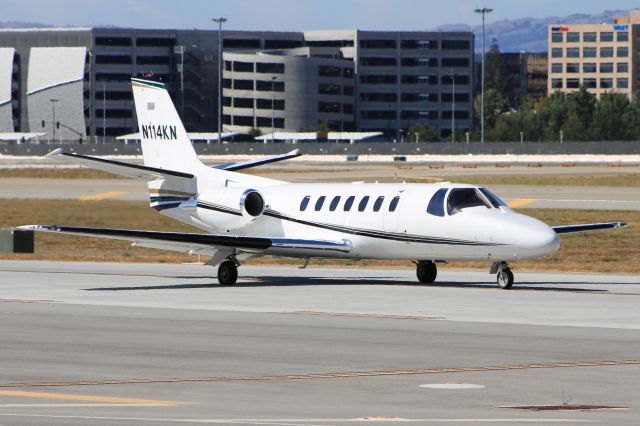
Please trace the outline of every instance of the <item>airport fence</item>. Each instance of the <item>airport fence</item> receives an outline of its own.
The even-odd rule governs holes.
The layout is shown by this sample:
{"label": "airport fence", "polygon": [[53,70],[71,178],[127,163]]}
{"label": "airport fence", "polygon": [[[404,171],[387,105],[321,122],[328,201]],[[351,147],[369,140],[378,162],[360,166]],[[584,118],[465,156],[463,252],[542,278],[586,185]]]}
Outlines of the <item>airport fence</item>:
{"label": "airport fence", "polygon": [[[400,156],[405,155],[494,155],[503,154],[520,155],[524,154],[535,155],[565,155],[569,154],[624,155],[640,154],[640,141],[609,141],[605,142],[522,142],[488,142],[483,144],[477,142],[441,143],[394,143],[386,142],[336,143],[257,143],[251,142],[207,143],[196,143],[195,148],[199,155],[269,155],[280,154],[298,148],[306,155],[343,155],[347,156],[390,155]],[[92,144],[65,143],[61,144],[37,143],[23,143],[21,144],[0,144],[0,155],[19,156],[42,156],[58,148],[71,152],[88,155],[141,155],[140,143],[125,144],[121,143]]]}

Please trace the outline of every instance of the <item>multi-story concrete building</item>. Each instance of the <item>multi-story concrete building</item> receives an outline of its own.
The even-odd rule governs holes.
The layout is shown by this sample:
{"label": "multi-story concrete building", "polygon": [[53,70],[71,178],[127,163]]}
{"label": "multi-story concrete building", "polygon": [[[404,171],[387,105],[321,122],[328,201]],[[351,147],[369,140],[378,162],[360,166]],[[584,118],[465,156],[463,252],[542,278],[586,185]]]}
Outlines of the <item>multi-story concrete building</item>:
{"label": "multi-story concrete building", "polygon": [[[444,138],[450,134],[452,120],[457,129],[470,130],[473,124],[473,34],[464,32],[394,32],[344,30],[340,31],[315,31],[300,33],[225,33],[225,95],[224,119],[233,131],[248,131],[252,126],[270,132],[269,119],[252,102],[268,105],[269,79],[279,82],[275,98],[281,102],[275,113],[276,123],[273,127],[292,131],[317,126],[319,122],[326,121],[333,130],[383,131],[391,138],[402,139],[404,131],[417,123],[426,123],[438,130]],[[280,73],[258,72],[258,65],[267,61],[280,64]],[[236,101],[245,106],[238,109]],[[236,85],[244,87],[236,90]]]}
{"label": "multi-story concrete building", "polygon": [[[458,129],[469,130],[473,123],[473,34],[469,32],[390,32],[344,30],[338,31],[284,32],[223,31],[224,65],[224,130],[247,132],[255,127],[267,133],[274,129],[292,131],[316,127],[324,121],[334,130],[384,131],[389,138],[400,140],[406,130],[416,123],[427,123],[446,137],[451,131],[451,122]],[[217,128],[218,31],[192,30],[151,30],[103,28],[0,29],[0,131],[45,132],[57,139],[108,138],[136,131],[137,126],[130,87],[130,76],[146,76],[166,83],[188,131],[210,131]]]}
{"label": "multi-story concrete building", "polygon": [[505,65],[507,87],[511,105],[519,104],[523,98],[527,97],[534,98],[544,97],[547,93],[548,67],[547,53],[501,53],[501,57]]}
{"label": "multi-story concrete building", "polygon": [[640,56],[640,11],[631,11],[629,16],[618,16],[613,24],[552,25],[548,26],[548,65],[549,69],[548,90],[549,95],[555,92],[571,93],[583,86],[590,92],[598,96],[604,93],[622,93],[633,99],[638,91],[640,71],[638,67]]}
{"label": "multi-story concrete building", "polygon": [[135,131],[137,127],[130,84],[130,77],[147,75],[167,83],[189,131],[202,131],[214,129],[216,110],[213,96],[217,87],[216,73],[217,35],[216,31],[115,29],[107,28],[46,28],[42,29],[0,29],[0,126],[0,131],[46,132],[52,138],[71,140],[90,137],[112,137]]}

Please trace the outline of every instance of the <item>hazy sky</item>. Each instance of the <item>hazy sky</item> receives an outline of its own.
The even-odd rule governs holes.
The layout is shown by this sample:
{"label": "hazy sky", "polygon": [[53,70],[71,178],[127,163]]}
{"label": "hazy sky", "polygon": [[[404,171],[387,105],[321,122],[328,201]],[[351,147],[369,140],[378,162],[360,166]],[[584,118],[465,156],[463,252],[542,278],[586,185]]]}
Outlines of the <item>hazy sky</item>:
{"label": "hazy sky", "polygon": [[90,26],[109,25],[144,28],[213,28],[210,17],[225,16],[230,20],[225,28],[243,30],[297,30],[345,28],[410,30],[431,28],[442,24],[465,23],[473,25],[479,23],[479,17],[472,10],[478,7],[490,7],[495,10],[488,18],[489,22],[507,18],[561,16],[579,12],[594,14],[606,10],[640,8],[639,1],[623,0],[281,0],[0,0],[0,20],[37,22],[55,25],[85,25]]}

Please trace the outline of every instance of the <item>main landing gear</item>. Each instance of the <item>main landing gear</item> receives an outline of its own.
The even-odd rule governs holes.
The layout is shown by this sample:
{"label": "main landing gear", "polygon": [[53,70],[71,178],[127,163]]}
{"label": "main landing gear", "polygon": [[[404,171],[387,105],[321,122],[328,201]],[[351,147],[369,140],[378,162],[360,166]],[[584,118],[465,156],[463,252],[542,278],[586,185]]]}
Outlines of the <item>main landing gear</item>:
{"label": "main landing gear", "polygon": [[511,270],[508,266],[508,262],[494,262],[491,267],[490,274],[496,273],[497,282],[498,286],[502,289],[510,289],[514,282],[514,276]]}
{"label": "main landing gear", "polygon": [[434,283],[437,276],[437,268],[436,264],[432,261],[416,261],[416,273],[418,280],[422,283]]}
{"label": "main landing gear", "polygon": [[228,258],[220,263],[218,267],[217,276],[220,286],[230,286],[235,284],[237,280],[238,274],[237,266],[239,266],[235,258]]}

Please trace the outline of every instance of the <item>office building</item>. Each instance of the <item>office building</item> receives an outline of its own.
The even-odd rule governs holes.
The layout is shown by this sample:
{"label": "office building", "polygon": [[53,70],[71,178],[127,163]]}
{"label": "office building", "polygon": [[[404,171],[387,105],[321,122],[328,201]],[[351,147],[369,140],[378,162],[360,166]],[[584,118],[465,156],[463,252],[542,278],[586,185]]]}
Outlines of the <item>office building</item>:
{"label": "office building", "polygon": [[510,105],[518,105],[523,98],[537,98],[546,96],[547,92],[548,68],[547,53],[500,53],[505,66],[506,81]]}
{"label": "office building", "polygon": [[631,11],[629,15],[617,17],[612,24],[552,25],[548,26],[548,57],[549,65],[548,94],[557,92],[568,93],[576,91],[582,86],[598,97],[604,93],[621,93],[634,100],[638,90],[639,78],[638,64],[640,52],[640,11]]}

